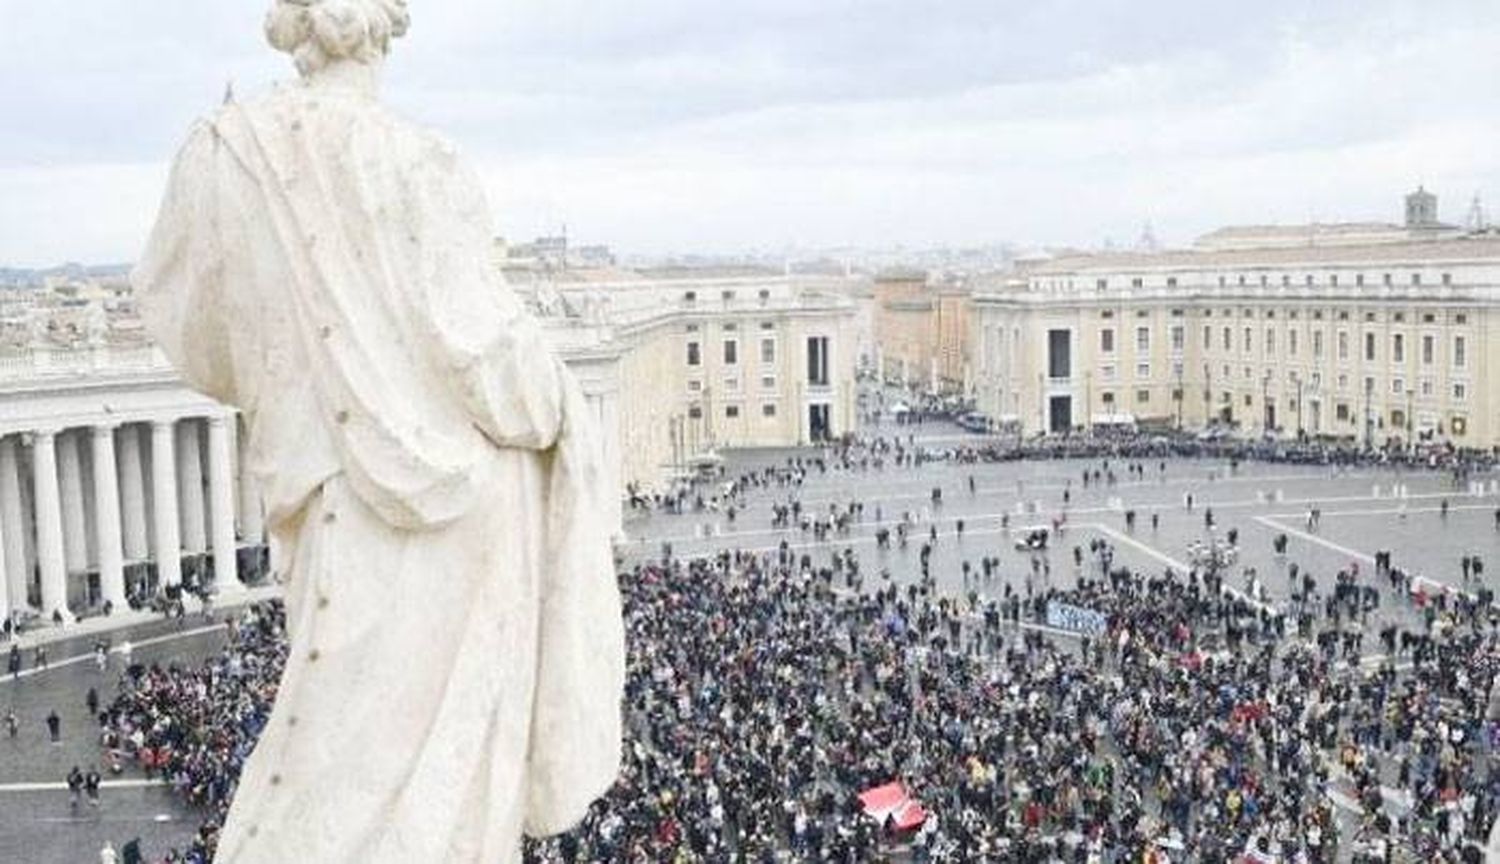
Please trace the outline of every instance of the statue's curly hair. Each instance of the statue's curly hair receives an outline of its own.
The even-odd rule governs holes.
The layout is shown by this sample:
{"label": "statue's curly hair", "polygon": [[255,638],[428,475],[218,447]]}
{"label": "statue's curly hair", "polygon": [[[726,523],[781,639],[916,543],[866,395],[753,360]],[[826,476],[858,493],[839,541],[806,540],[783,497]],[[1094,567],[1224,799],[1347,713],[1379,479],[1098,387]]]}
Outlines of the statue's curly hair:
{"label": "statue's curly hair", "polygon": [[405,35],[411,23],[406,0],[277,0],[265,19],[265,32],[272,47],[292,55],[299,72],[304,76],[310,75],[332,62],[345,59],[367,63],[376,61],[388,52],[391,40]]}

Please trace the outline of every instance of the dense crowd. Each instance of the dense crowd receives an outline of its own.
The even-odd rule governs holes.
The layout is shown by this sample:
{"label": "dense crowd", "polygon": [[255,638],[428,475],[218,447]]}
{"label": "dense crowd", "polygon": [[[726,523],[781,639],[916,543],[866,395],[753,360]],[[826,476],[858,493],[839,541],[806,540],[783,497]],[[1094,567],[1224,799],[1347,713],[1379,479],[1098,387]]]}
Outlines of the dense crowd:
{"label": "dense crowd", "polygon": [[107,762],[115,766],[136,765],[147,777],[162,777],[186,803],[199,807],[207,814],[203,825],[187,849],[170,851],[165,861],[204,864],[212,859],[218,826],[222,824],[242,766],[269,715],[287,652],[284,610],[279,603],[258,604],[230,621],[227,646],[198,666],[130,664],[120,680],[118,695],[98,714]]}
{"label": "dense crowd", "polygon": [[[1494,728],[1485,715],[1500,653],[1491,624],[1477,607],[1444,609],[1431,630],[1413,634],[1399,654],[1374,664],[1347,663],[1323,641],[1290,639],[1264,614],[1215,590],[1195,574],[1150,576],[1104,567],[1108,550],[1102,545],[1077,589],[1031,591],[1011,604],[936,597],[929,584],[849,592],[851,559],[823,567],[787,552],[642,565],[625,580],[632,651],[629,698],[633,736],[622,781],[578,833],[534,847],[531,861],[769,861],[788,849],[796,860],[1077,861],[1335,861],[1342,846],[1380,859],[1396,848],[1421,851],[1424,860],[1474,861],[1496,810],[1497,780],[1479,767]],[[857,812],[856,793],[899,777],[934,812],[920,832],[898,837]],[[1056,599],[1107,612],[1109,631],[1090,641],[1057,640],[1013,625],[1039,618]],[[1339,797],[1348,810],[1343,828],[1336,812]]]}
{"label": "dense crowd", "polygon": [[[926,564],[936,527],[923,544],[922,565],[910,584],[868,570],[840,539],[881,513],[855,500],[810,514],[796,508],[797,490],[814,474],[983,459],[978,451],[935,451],[895,438],[858,440],[637,505],[681,511],[711,506],[732,514],[772,499],[764,518],[794,539],[825,541],[816,552],[727,550],[708,558],[682,558],[667,550],[621,574],[629,647],[626,756],[619,782],[575,832],[526,847],[528,862],[865,861],[1091,862],[1416,860],[1474,862],[1500,804],[1500,773],[1491,774],[1487,756],[1500,731],[1489,715],[1500,650],[1489,594],[1417,592],[1385,553],[1376,572],[1345,571],[1320,582],[1284,559],[1294,587],[1292,602],[1279,611],[1225,588],[1216,556],[1188,573],[1140,573],[1115,566],[1113,547],[1100,540],[1070,551],[1036,548],[1032,573],[992,580],[999,559],[984,558],[961,596],[942,596]],[[206,860],[241,764],[265,719],[286,650],[279,610],[260,606],[238,629],[226,650],[200,667],[133,668],[102,717],[107,748],[148,771],[164,773],[187,801],[206,807],[209,819],[184,861]],[[916,830],[900,831],[861,813],[857,793],[899,779],[931,814]],[[1063,636],[1042,626],[1055,602],[1099,613],[1103,631]],[[1363,644],[1370,609],[1377,604],[1414,606],[1401,620]],[[1482,456],[1453,453],[1434,466],[1461,478],[1488,465]],[[1085,477],[1149,470],[1144,450],[1133,461],[1101,463]],[[1052,580],[1047,573],[1072,565],[1074,579]],[[923,531],[908,513],[900,531]]]}

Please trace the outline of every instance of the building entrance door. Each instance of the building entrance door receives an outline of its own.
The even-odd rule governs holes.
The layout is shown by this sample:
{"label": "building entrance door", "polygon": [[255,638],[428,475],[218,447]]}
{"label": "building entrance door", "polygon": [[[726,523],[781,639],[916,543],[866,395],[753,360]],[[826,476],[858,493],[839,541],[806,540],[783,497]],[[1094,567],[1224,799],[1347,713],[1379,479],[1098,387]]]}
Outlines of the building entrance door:
{"label": "building entrance door", "polygon": [[1049,399],[1049,431],[1055,434],[1064,434],[1072,430],[1073,424],[1071,414],[1071,396],[1054,396]]}

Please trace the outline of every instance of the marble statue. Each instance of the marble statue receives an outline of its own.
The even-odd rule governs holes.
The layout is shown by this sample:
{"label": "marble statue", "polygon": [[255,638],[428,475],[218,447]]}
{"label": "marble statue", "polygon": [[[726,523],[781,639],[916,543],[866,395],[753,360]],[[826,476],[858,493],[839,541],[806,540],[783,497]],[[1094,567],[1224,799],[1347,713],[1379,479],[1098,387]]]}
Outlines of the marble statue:
{"label": "marble statue", "polygon": [[293,56],[301,79],[256,99],[232,101],[194,127],[174,166],[155,229],[132,277],[145,323],[190,384],[243,413],[250,470],[264,491],[274,559],[286,582],[291,651],[272,716],[244,770],[217,851],[219,864],[422,864],[517,861],[521,836],[555,834],[576,824],[616,777],[620,760],[624,655],[622,618],[606,524],[598,438],[578,386],[490,261],[492,234],[480,182],[448,143],[392,115],[378,100],[378,78],[389,47],[409,26],[405,0],[278,0],[265,22],[271,45]]}

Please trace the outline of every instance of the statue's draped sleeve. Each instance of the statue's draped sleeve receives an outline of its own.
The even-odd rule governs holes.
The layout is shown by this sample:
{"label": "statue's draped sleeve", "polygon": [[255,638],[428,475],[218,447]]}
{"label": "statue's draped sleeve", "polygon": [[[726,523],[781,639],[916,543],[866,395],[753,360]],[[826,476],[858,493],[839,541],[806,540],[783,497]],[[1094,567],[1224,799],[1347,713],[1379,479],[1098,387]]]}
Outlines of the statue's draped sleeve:
{"label": "statue's draped sleeve", "polygon": [[221,208],[221,178],[218,169],[218,141],[209,123],[199,123],[192,129],[173,166],[157,220],[144,253],[132,275],[137,300],[150,321],[156,343],[192,387],[226,404],[240,404],[240,395],[235,380],[227,321],[228,309],[222,298],[226,225]]}

